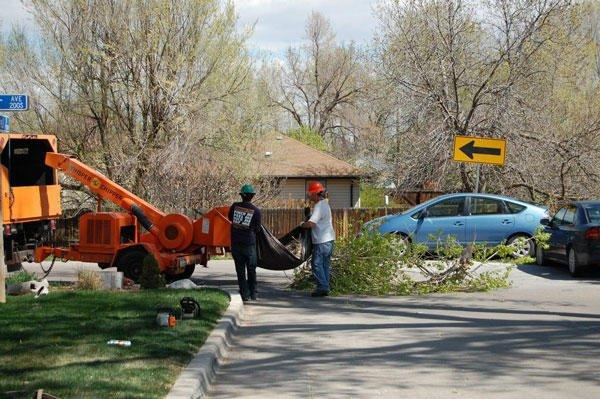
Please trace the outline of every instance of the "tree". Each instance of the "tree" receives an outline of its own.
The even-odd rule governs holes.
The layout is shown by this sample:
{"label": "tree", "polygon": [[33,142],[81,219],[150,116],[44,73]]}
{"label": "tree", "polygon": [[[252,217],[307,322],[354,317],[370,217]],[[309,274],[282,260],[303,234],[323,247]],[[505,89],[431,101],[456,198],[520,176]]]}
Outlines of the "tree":
{"label": "tree", "polygon": [[299,48],[288,48],[283,65],[275,65],[275,74],[271,91],[272,101],[291,116],[299,127],[305,126],[323,136],[332,136],[338,132],[344,134],[348,127],[340,116],[341,109],[354,104],[361,91],[357,77],[357,73],[360,67],[357,50],[353,44],[347,45],[337,45],[330,22],[317,12],[313,12],[308,19],[306,27],[307,43]]}
{"label": "tree", "polygon": [[380,71],[395,90],[402,114],[397,126],[388,162],[391,166],[389,173],[399,187],[416,187],[432,181],[445,188],[472,191],[474,176],[465,164],[456,165],[451,160],[451,145],[455,135],[473,135],[508,138],[517,148],[526,140],[519,131],[507,128],[507,123],[515,117],[505,112],[509,105],[520,102],[514,88],[541,72],[531,59],[550,42],[551,34],[547,27],[553,17],[565,9],[567,2],[560,0],[539,0],[517,1],[495,0],[487,2],[468,3],[460,0],[415,0],[403,1],[392,0],[382,3],[380,15],[383,34],[378,43],[378,54],[381,65]]}
{"label": "tree", "polygon": [[[269,114],[263,107],[267,105],[256,92],[251,60],[247,55],[244,42],[247,36],[236,31],[236,17],[232,4],[221,5],[219,0],[114,0],[86,2],[75,0],[29,0],[31,7],[42,34],[39,48],[22,33],[14,33],[9,43],[14,56],[2,71],[4,86],[32,93],[36,119],[21,119],[22,125],[34,131],[57,132],[62,152],[72,153],[139,195],[168,209],[190,209],[199,205],[197,199],[205,205],[217,203],[232,194],[227,192],[229,183],[215,196],[197,195],[208,191],[197,180],[181,181],[183,170],[188,175],[224,172],[215,180],[231,179],[238,181],[254,173],[236,164],[251,156],[245,149],[265,128]],[[229,153],[228,158],[218,154]]]}

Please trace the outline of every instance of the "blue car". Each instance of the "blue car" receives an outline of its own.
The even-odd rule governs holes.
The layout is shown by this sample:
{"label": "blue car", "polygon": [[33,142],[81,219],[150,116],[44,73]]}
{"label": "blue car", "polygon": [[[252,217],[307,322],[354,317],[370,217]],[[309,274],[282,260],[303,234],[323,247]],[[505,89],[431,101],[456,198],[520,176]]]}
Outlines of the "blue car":
{"label": "blue car", "polygon": [[[452,235],[460,244],[483,243],[492,246],[505,242],[509,245],[520,238],[532,238],[542,219],[548,217],[547,209],[508,197],[495,195],[468,193],[458,193],[437,197],[400,214],[386,216],[367,223],[366,228],[377,226],[378,232],[398,234],[415,243],[425,243],[432,251]],[[536,256],[535,244],[533,240],[529,240],[516,252],[514,256]]]}
{"label": "blue car", "polygon": [[547,249],[538,248],[536,253],[537,263],[543,266],[548,260],[567,264],[571,275],[575,277],[582,276],[588,267],[600,265],[600,201],[580,201],[570,203],[559,210],[551,220],[546,219],[542,220],[546,232],[550,234],[549,245]]}

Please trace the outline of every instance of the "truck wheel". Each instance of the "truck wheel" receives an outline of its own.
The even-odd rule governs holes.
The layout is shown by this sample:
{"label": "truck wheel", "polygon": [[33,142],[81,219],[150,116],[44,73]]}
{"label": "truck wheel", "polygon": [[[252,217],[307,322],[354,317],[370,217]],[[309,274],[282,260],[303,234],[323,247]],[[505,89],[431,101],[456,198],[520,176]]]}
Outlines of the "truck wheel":
{"label": "truck wheel", "polygon": [[195,265],[187,265],[182,273],[178,274],[165,274],[165,278],[168,283],[183,279],[189,279],[192,275],[195,269]]}
{"label": "truck wheel", "polygon": [[138,249],[136,250],[132,250],[122,255],[118,262],[117,270],[123,272],[124,276],[132,280],[138,284],[142,271],[143,260],[147,255],[146,251]]}

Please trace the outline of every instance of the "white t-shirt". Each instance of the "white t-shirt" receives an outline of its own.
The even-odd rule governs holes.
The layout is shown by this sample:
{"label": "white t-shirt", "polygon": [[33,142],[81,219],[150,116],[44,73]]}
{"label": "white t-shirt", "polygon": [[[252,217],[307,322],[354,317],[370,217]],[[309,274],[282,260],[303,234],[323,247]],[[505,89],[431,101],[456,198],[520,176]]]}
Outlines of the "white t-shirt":
{"label": "white t-shirt", "polygon": [[330,207],[327,200],[321,200],[316,203],[309,221],[310,221],[316,224],[311,230],[312,240],[313,244],[319,244],[335,240],[335,232],[332,223],[332,215]]}

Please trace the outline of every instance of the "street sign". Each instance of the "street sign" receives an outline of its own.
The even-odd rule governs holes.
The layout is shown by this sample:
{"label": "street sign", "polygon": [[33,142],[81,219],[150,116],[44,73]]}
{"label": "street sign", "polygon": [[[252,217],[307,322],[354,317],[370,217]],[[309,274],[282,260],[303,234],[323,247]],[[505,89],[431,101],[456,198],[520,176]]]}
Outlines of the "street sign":
{"label": "street sign", "polygon": [[0,111],[24,111],[28,110],[29,106],[28,96],[21,94],[9,94],[5,95],[0,95]]}
{"label": "street sign", "polygon": [[0,132],[8,133],[10,130],[10,121],[9,117],[1,115],[0,116]]}
{"label": "street sign", "polygon": [[467,162],[483,164],[490,164],[503,166],[505,162],[506,148],[506,139],[495,139],[475,137],[465,136],[455,136],[454,143],[454,151],[453,160],[460,162]]}

